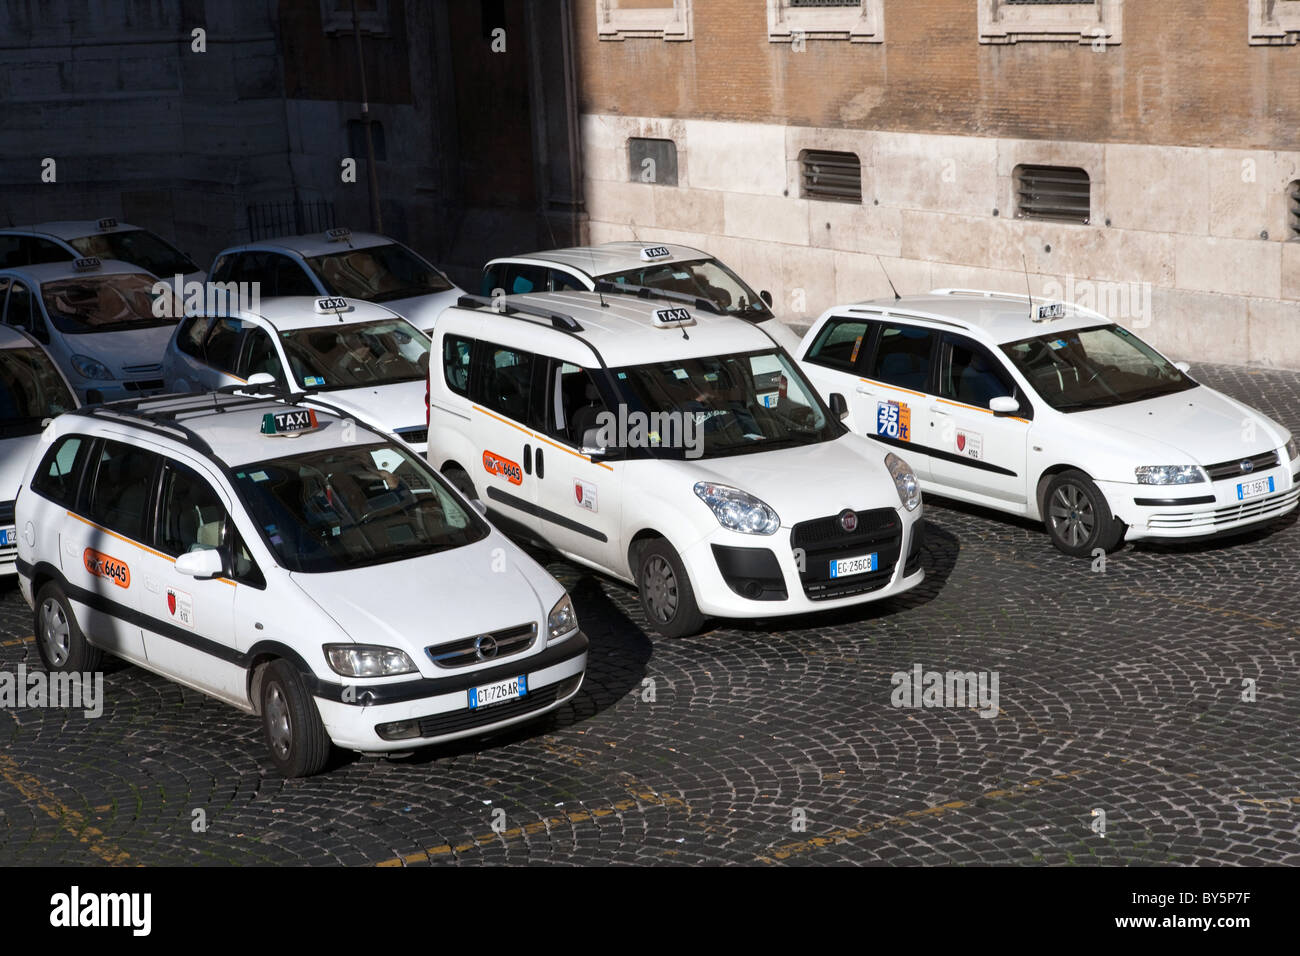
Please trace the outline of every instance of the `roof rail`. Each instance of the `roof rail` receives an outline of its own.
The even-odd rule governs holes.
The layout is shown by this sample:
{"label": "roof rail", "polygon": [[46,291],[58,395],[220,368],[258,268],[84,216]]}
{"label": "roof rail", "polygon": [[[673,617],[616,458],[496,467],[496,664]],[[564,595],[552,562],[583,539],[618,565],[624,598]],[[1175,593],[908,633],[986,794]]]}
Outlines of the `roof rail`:
{"label": "roof rail", "polygon": [[1108,323],[1115,321],[1097,310],[1082,306],[1074,302],[1070,302],[1046,296],[1041,296],[1037,299],[1025,294],[963,288],[941,288],[930,291],[932,295],[961,295],[988,298],[994,297],[1011,299],[1032,304],[1036,302],[1044,304],[1055,302],[1060,302],[1065,305],[1078,315],[1094,317]]}
{"label": "roof rail", "polygon": [[170,396],[152,396],[147,398],[131,399],[105,404],[86,405],[67,413],[104,420],[125,422],[154,434],[174,440],[179,440],[205,454],[212,455],[212,449],[205,439],[164,412],[147,412],[136,407],[142,402]]}
{"label": "roof rail", "polygon": [[487,308],[497,313],[513,317],[519,314],[548,319],[555,328],[568,332],[582,332],[582,327],[570,314],[513,303],[503,302],[499,305],[489,297],[464,294],[457,301],[457,305],[466,308]]}
{"label": "roof rail", "polygon": [[724,316],[728,314],[719,304],[709,299],[675,291],[656,288],[646,286],[611,282],[607,280],[596,280],[594,292],[635,295],[640,298],[662,298],[689,304],[698,309]]}

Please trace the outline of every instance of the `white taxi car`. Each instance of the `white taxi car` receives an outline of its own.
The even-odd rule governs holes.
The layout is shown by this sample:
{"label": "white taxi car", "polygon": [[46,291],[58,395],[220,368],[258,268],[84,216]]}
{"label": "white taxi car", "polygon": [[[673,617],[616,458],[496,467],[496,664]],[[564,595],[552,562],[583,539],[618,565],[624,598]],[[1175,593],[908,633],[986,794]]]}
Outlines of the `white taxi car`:
{"label": "white taxi car", "polygon": [[846,396],[852,428],[906,454],[928,492],[1043,521],[1054,545],[1066,554],[1082,557],[1115,548],[1123,539],[1190,538],[1241,530],[1289,513],[1300,499],[1300,457],[1287,429],[1251,408],[1190,378],[1185,364],[1171,362],[1135,335],[1097,312],[1078,306],[1009,294],[955,289],[831,308],[809,331],[799,351],[800,363],[823,396]]}
{"label": "white taxi car", "polygon": [[30,457],[41,442],[40,436],[50,420],[78,405],[69,385],[38,343],[25,332],[0,326],[0,576],[14,575],[17,540],[14,519],[14,502]]}
{"label": "white taxi car", "polygon": [[52,221],[29,226],[0,228],[0,269],[53,262],[70,262],[80,258],[95,257],[104,260],[112,259],[130,263],[172,284],[178,297],[184,299],[183,284],[204,282],[207,274],[187,255],[152,231],[110,218],[94,221]]}
{"label": "white taxi car", "polygon": [[374,426],[396,434],[423,454],[426,438],[424,398],[429,364],[429,338],[404,319],[382,306],[352,299],[288,297],[263,300],[256,311],[231,309],[228,314],[189,316],[180,322],[163,358],[163,377],[168,389],[175,392],[206,391],[253,382],[300,394],[324,395],[328,401]]}
{"label": "white taxi car", "polygon": [[354,420],[307,406],[226,392],[95,405],[56,418],[46,433],[46,452],[33,457],[16,504],[20,588],[34,611],[37,649],[50,672],[93,670],[105,651],[261,717],[272,761],[286,776],[307,775],[324,768],[332,744],[365,753],[388,753],[489,731],[544,715],[575,695],[583,681],[588,645],[564,588],[494,528],[408,448]]}
{"label": "white taxi car", "polygon": [[285,296],[346,297],[384,305],[427,333],[438,314],[464,294],[444,273],[403,244],[385,236],[336,228],[321,234],[299,235],[259,241],[226,249],[217,255],[209,275],[213,283],[258,283],[261,297]]}
{"label": "white taxi car", "polygon": [[592,289],[608,284],[666,290],[713,301],[730,315],[758,324],[787,351],[794,352],[800,337],[774,315],[769,291],[756,292],[724,264],[704,251],[683,245],[630,241],[613,241],[594,246],[557,249],[494,259],[485,265],[479,294],[486,296],[503,293],[507,295],[551,291]]}
{"label": "white taxi car", "polygon": [[[70,262],[45,264],[0,270],[0,299],[3,303],[2,324],[25,330],[39,341],[74,387],[80,401],[92,403],[152,394],[162,390],[162,356],[177,321],[169,316],[180,315],[181,307],[165,283],[159,293],[157,278],[133,265],[90,257]],[[172,297],[170,302],[158,302],[164,296]]]}
{"label": "white taxi car", "polygon": [[921,582],[922,504],[916,478],[903,458],[849,432],[823,403],[793,361],[762,328],[659,291],[654,297],[582,291],[511,296],[492,301],[467,297],[437,320],[430,374],[429,460],[467,494],[481,498],[502,526],[637,587],[650,626],[669,637],[694,633],[708,616],[763,618],[856,605],[896,595]]}

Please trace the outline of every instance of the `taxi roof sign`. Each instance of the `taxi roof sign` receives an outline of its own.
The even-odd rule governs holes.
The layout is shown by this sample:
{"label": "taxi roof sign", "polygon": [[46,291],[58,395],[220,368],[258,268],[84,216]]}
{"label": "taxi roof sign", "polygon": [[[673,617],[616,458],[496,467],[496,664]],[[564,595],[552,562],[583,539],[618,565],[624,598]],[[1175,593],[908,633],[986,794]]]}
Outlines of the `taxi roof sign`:
{"label": "taxi roof sign", "polygon": [[263,415],[260,430],[261,434],[271,436],[293,436],[318,429],[320,427],[315,411],[311,409],[293,409],[280,412],[269,412]]}
{"label": "taxi roof sign", "polygon": [[117,228],[119,222],[114,218],[108,217],[110,218],[102,218],[98,220],[97,227],[100,231],[104,231]]}
{"label": "taxi roof sign", "polygon": [[325,234],[327,241],[333,242],[349,240],[352,234],[350,228],[346,227],[335,227],[327,230]]}
{"label": "taxi roof sign", "polygon": [[666,257],[671,256],[671,250],[667,247],[662,245],[643,247],[640,253],[640,258],[644,261],[650,261]]}
{"label": "taxi roof sign", "polygon": [[1035,321],[1040,322],[1055,319],[1063,318],[1065,315],[1065,307],[1064,303],[1058,302],[1052,302],[1038,307]]}
{"label": "taxi roof sign", "polygon": [[653,320],[656,327],[675,327],[688,324],[695,324],[694,316],[685,308],[658,309],[654,314]]}
{"label": "taxi roof sign", "polygon": [[74,269],[79,272],[86,271],[92,271],[100,268],[102,264],[101,259],[95,256],[77,258],[74,262]]}
{"label": "taxi roof sign", "polygon": [[354,307],[344,298],[340,297],[329,297],[315,299],[314,310],[317,314],[333,314],[348,311],[352,311]]}

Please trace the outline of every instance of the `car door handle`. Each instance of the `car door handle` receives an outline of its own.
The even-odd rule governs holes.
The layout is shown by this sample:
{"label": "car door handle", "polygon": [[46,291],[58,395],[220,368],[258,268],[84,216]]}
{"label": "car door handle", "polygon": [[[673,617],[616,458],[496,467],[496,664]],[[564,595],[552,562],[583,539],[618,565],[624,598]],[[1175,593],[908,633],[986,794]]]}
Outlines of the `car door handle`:
{"label": "car door handle", "polygon": [[535,458],[536,470],[536,474],[539,480],[544,478],[544,466],[543,449],[539,446],[536,452]]}
{"label": "car door handle", "polygon": [[532,450],[530,444],[525,444],[523,451],[523,467],[525,473],[531,475],[532,473]]}
{"label": "car door handle", "polygon": [[855,390],[858,394],[865,395],[875,395],[874,391],[866,386],[861,384],[856,386]]}
{"label": "car door handle", "polygon": [[932,414],[943,415],[948,415],[947,410],[940,406],[933,405],[928,409]]}

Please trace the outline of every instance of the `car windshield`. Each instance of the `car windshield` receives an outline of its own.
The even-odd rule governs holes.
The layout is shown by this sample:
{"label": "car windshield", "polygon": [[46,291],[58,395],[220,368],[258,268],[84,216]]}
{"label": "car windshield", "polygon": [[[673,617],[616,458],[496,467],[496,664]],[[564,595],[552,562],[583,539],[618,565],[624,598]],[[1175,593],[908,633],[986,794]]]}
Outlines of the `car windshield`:
{"label": "car windshield", "polygon": [[756,321],[761,321],[772,317],[772,313],[762,298],[721,262],[711,258],[690,261],[667,263],[647,263],[634,269],[597,277],[602,280],[618,284],[637,285],[677,292],[707,299],[716,303],[730,314]]}
{"label": "car windshield", "polygon": [[358,298],[373,302],[383,302],[444,292],[454,287],[450,281],[435,267],[396,242],[356,249],[341,246],[337,252],[304,259],[331,295]]}
{"label": "car windshield", "polygon": [[1116,325],[1102,325],[1093,327],[1043,335],[1003,345],[1002,350],[1040,396],[1055,409],[1072,412],[1133,402],[1195,388],[1195,383],[1131,332]]}
{"label": "car windshield", "polygon": [[236,468],[233,473],[242,498],[280,564],[293,572],[322,573],[397,561],[462,547],[488,536],[488,524],[465,508],[430,468],[414,455],[392,444],[371,444],[290,455]]}
{"label": "car windshield", "polygon": [[668,361],[611,370],[629,426],[616,447],[635,446],[636,422],[642,422],[647,437],[645,443],[657,456],[702,458],[719,457],[815,444],[837,438],[842,432],[788,356],[779,349],[759,352]]}
{"label": "car windshield", "polygon": [[171,280],[177,274],[183,275],[199,271],[199,267],[181,252],[156,235],[143,229],[104,233],[68,240],[70,244],[82,255],[123,261],[146,269],[158,277]]}
{"label": "car windshield", "polygon": [[294,380],[301,388],[328,389],[374,386],[426,379],[428,370],[430,339],[405,321],[395,318],[362,323],[340,324],[279,332]]}
{"label": "car windshield", "polygon": [[44,351],[35,347],[0,349],[0,438],[39,433],[45,420],[75,408],[75,402],[65,383]]}
{"label": "car windshield", "polygon": [[[42,284],[41,296],[50,319],[60,332],[73,334],[112,331],[174,324],[177,319],[158,316],[179,316],[183,312],[170,289],[154,294],[155,278],[141,273],[120,273],[105,275],[88,275],[56,280]],[[171,303],[159,303],[155,313],[155,302],[161,296],[170,297]]]}

